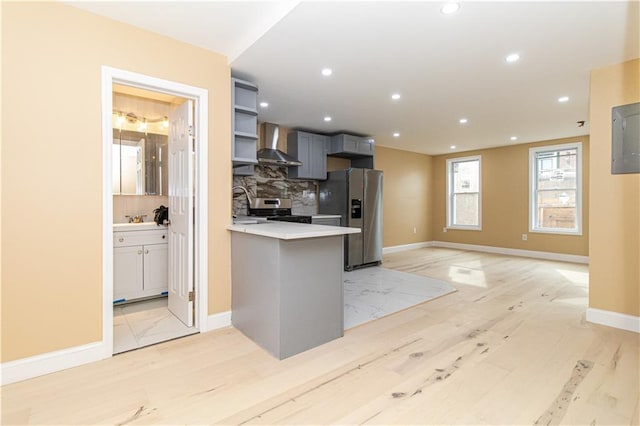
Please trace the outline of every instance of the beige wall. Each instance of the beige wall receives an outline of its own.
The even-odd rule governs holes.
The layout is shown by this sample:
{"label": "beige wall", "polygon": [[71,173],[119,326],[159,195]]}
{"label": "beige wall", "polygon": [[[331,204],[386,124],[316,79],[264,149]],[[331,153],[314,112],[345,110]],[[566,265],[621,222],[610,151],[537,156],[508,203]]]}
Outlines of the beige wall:
{"label": "beige wall", "polygon": [[[529,144],[523,144],[433,157],[433,240],[469,244],[587,256],[588,252],[589,220],[588,208],[589,204],[589,136],[553,140]],[[571,142],[582,142],[583,162],[583,196],[582,235],[578,236],[530,233],[528,225],[528,207],[529,187],[528,172],[530,147],[560,144]],[[478,231],[449,229],[445,234],[442,228],[446,226],[446,160],[450,158],[470,156],[481,155],[482,203],[482,230]],[[528,233],[528,240],[523,242],[521,236]]]}
{"label": "beige wall", "polygon": [[389,247],[433,240],[432,239],[431,225],[433,208],[430,204],[432,187],[432,157],[423,154],[376,146],[375,168],[384,172],[383,189],[383,247]]}
{"label": "beige wall", "polygon": [[590,207],[590,282],[589,307],[636,316],[640,315],[640,174],[611,175],[611,107],[640,101],[640,59],[631,61],[592,71],[591,78],[590,117],[591,139],[591,176],[590,185],[592,200]]}
{"label": "beige wall", "polygon": [[351,163],[350,159],[335,157],[327,156],[327,171],[333,171],[346,169],[350,167]]}
{"label": "beige wall", "polygon": [[230,116],[230,70],[223,56],[57,3],[2,2],[2,261],[2,358],[3,362],[102,340],[102,213],[101,66],[105,65],[208,89],[209,93],[209,279],[209,314],[230,310],[230,261],[228,232],[225,228],[231,211]]}

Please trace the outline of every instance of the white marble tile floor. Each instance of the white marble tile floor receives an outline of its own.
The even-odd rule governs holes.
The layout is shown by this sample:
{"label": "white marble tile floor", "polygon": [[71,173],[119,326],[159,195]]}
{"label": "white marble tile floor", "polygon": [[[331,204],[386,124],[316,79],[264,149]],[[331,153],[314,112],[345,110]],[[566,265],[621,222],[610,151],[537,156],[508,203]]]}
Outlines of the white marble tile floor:
{"label": "white marble tile floor", "polygon": [[188,327],[170,312],[167,306],[168,301],[167,297],[114,306],[114,354],[117,354],[157,343],[192,334],[199,333],[195,327]]}
{"label": "white marble tile floor", "polygon": [[345,330],[399,311],[424,302],[457,291],[454,287],[443,281],[399,271],[392,270],[381,267],[370,267],[343,273],[344,287],[344,326]]}

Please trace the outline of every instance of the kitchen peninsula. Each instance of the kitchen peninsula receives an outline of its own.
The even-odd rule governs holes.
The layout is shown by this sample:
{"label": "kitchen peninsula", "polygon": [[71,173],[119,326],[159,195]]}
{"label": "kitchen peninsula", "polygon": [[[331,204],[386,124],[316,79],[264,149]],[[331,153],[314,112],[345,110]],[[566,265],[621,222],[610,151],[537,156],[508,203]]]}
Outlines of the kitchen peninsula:
{"label": "kitchen peninsula", "polygon": [[230,224],[227,229],[231,230],[232,266],[232,325],[279,359],[283,359],[343,336],[343,235],[361,232],[355,228],[280,222],[269,222],[257,224]]}

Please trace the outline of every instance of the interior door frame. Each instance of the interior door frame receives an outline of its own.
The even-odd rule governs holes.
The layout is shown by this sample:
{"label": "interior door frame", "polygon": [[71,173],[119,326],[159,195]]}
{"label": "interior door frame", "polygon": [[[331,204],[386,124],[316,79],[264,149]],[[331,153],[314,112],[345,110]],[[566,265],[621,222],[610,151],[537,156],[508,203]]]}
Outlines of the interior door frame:
{"label": "interior door frame", "polygon": [[103,149],[102,174],[103,182],[102,257],[103,319],[102,343],[105,351],[105,358],[113,356],[113,199],[112,176],[112,130],[113,126],[112,113],[113,109],[112,92],[114,83],[126,85],[181,97],[193,100],[195,105],[195,132],[196,138],[194,143],[195,157],[195,222],[193,230],[194,234],[194,288],[196,292],[195,317],[195,327],[201,332],[207,331],[208,308],[208,176],[207,168],[208,160],[208,90],[193,86],[102,65],[102,129]]}

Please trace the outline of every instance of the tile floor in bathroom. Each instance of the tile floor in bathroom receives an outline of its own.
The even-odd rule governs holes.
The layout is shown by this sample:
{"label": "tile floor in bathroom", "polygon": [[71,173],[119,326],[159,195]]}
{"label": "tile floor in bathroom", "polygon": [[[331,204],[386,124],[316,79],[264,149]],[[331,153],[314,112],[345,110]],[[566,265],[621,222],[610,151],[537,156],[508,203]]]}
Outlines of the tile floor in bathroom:
{"label": "tile floor in bathroom", "polygon": [[169,311],[167,305],[168,301],[167,297],[154,299],[114,306],[114,354],[125,352],[164,341],[196,333],[199,331],[194,327],[187,327]]}

